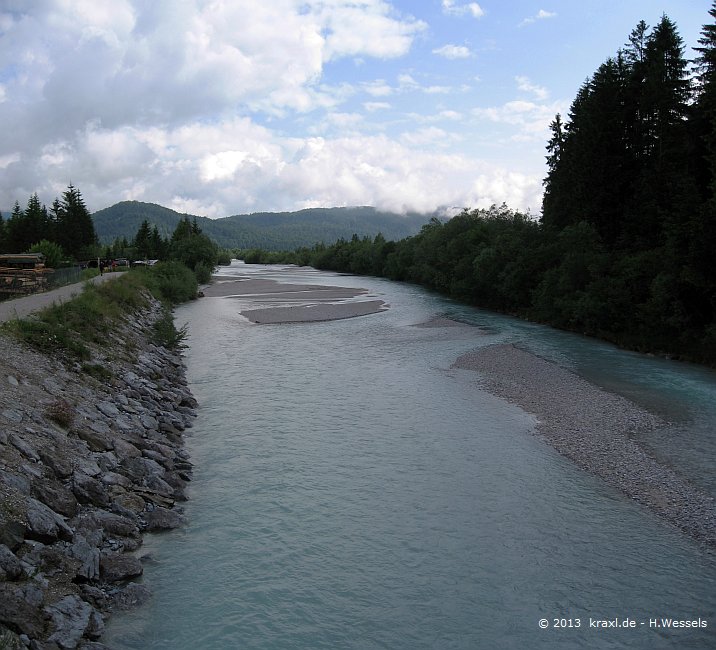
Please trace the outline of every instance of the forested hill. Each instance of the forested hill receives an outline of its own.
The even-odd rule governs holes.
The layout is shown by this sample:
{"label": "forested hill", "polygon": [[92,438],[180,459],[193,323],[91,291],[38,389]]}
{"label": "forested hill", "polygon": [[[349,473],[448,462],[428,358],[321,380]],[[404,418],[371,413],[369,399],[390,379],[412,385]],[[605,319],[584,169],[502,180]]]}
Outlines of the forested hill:
{"label": "forested hill", "polygon": [[[224,248],[261,248],[267,250],[289,250],[322,242],[331,243],[341,238],[350,239],[353,234],[372,237],[381,232],[386,240],[396,240],[416,234],[424,224],[430,220],[431,215],[408,214],[404,216],[393,213],[381,212],[371,207],[307,209],[295,212],[245,214],[216,219],[196,216],[197,223],[204,233]],[[124,201],[94,213],[93,217],[96,232],[101,242],[111,244],[117,237],[132,240],[144,220],[157,227],[160,234],[165,237],[170,236],[177,224],[185,215],[156,204],[133,201]]]}

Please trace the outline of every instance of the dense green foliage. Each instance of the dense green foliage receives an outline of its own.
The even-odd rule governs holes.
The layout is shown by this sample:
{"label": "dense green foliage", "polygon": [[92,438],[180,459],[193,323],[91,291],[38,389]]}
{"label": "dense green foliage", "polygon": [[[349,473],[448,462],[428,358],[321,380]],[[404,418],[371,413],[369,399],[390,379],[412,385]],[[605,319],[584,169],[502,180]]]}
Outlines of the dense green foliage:
{"label": "dense green foliage", "polygon": [[400,215],[378,211],[368,207],[313,209],[284,213],[259,213],[248,215],[238,215],[217,219],[184,215],[158,205],[133,201],[125,201],[94,213],[95,228],[101,241],[108,243],[124,239],[129,242],[144,221],[162,237],[169,237],[180,221],[188,217],[199,225],[202,231],[220,246],[227,249],[242,248],[260,248],[266,250],[292,250],[298,247],[311,246],[320,242],[330,243],[342,237],[348,238],[354,233],[371,236],[381,232],[389,239],[398,239],[415,234],[430,217],[425,215]]}
{"label": "dense green foliage", "polygon": [[56,198],[49,212],[41,203],[36,193],[31,196],[25,209],[21,209],[19,202],[16,202],[10,217],[6,220],[0,217],[0,252],[15,253],[25,252],[43,240],[56,244],[61,249],[60,260],[64,257],[79,259],[87,259],[98,255],[97,239],[91,215],[85,205],[80,190],[70,184],[62,196],[62,200]]}
{"label": "dense green foliage", "polygon": [[193,271],[196,277],[191,280],[208,283],[221,254],[222,260],[230,259],[230,251],[219,251],[218,247],[200,228],[195,217],[192,222],[187,215],[179,219],[170,237],[162,237],[156,225],[151,226],[148,220],[143,220],[132,240],[118,239],[110,246],[101,247],[97,242],[92,218],[85,205],[79,190],[70,184],[62,200],[56,199],[50,212],[41,204],[36,193],[30,198],[26,209],[22,210],[17,202],[10,218],[6,223],[0,214],[0,252],[39,252],[45,255],[46,266],[56,268],[72,260],[92,260],[100,258],[106,261],[122,258],[132,261],[149,260],[176,261]]}
{"label": "dense green foliage", "polygon": [[[418,283],[469,303],[507,312],[612,341],[634,349],[659,352],[716,365],[716,266],[712,258],[716,235],[716,24],[705,25],[696,61],[697,83],[692,86],[687,79],[688,66],[676,28],[665,15],[651,33],[642,21],[631,34],[627,48],[609,60],[583,85],[572,105],[567,123],[558,115],[552,124],[552,137],[547,146],[548,169],[542,219],[538,222],[505,207],[466,211],[444,224],[435,218],[417,235],[392,243],[380,236],[344,239],[331,246],[319,245],[282,256],[255,250],[242,252],[247,262],[288,262],[351,273],[375,275]],[[709,14],[716,20],[716,1]]]}

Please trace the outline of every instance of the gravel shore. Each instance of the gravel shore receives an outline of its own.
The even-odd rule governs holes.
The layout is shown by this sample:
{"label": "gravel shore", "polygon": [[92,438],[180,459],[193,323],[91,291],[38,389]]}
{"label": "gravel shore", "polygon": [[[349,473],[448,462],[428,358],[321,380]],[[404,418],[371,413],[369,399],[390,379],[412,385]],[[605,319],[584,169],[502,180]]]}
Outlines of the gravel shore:
{"label": "gravel shore", "polygon": [[671,468],[656,460],[634,440],[633,435],[665,425],[661,419],[621,396],[606,391],[582,379],[570,371],[511,345],[495,345],[478,349],[461,356],[452,366],[478,372],[483,385],[487,390],[518,405],[538,418],[537,432],[561,454],[634,500],[642,504],[695,539],[711,547],[716,547],[716,505],[713,499]]}
{"label": "gravel shore", "polygon": [[244,309],[240,314],[255,324],[270,324],[331,321],[378,313],[388,308],[383,300],[351,300],[369,293],[366,289],[346,287],[281,283],[268,279],[242,278],[233,278],[228,280],[218,281],[203,290],[204,296],[210,298],[240,299],[262,305],[255,309]]}

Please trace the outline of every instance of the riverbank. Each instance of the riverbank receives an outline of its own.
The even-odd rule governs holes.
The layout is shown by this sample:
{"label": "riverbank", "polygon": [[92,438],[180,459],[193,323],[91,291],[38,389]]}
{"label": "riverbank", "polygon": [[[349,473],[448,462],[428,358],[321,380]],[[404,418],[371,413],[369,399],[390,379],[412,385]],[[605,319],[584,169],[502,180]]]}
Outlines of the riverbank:
{"label": "riverbank", "polygon": [[485,389],[518,405],[538,418],[537,433],[561,454],[635,501],[640,503],[693,538],[712,548],[716,548],[716,505],[713,498],[676,471],[660,462],[637,443],[639,433],[666,425],[660,418],[622,397],[605,391],[557,365],[511,345],[495,345],[478,349],[461,356],[452,367],[478,372]]}
{"label": "riverbank", "polygon": [[112,611],[144,603],[150,595],[146,586],[131,581],[142,574],[142,534],[178,527],[183,522],[181,505],[192,469],[183,445],[184,430],[191,425],[197,405],[186,384],[180,352],[157,344],[156,327],[166,316],[165,307],[147,294],[144,306],[113,323],[102,346],[85,341],[92,357],[82,363],[65,356],[39,353],[4,334],[0,336],[0,584],[0,648],[99,648],[105,619]]}

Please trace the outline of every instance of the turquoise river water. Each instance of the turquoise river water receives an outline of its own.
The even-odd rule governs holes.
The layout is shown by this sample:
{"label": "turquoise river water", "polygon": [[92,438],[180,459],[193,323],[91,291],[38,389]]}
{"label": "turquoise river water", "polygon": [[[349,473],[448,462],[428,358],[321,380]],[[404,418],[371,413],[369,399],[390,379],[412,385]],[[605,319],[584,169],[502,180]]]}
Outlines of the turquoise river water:
{"label": "turquoise river water", "polygon": [[[416,287],[377,279],[236,263],[222,274],[238,272],[290,282],[362,287],[391,305],[384,313],[333,322],[253,326],[240,316],[241,299],[205,298],[177,309],[176,319],[189,327],[188,378],[201,407],[186,442],[195,466],[185,528],[149,538],[140,552],[147,555],[144,579],[156,594],[146,607],[113,616],[105,642],[116,649],[427,649],[716,648],[716,557],[693,541],[563,458],[534,434],[534,417],[480,389],[475,373],[449,369],[458,355],[480,346],[511,341],[663,414],[674,424],[641,441],[652,452],[716,495],[716,372],[622,351],[608,345],[455,303]],[[480,328],[415,328],[438,315],[454,318]],[[675,629],[654,626],[667,618],[705,621],[708,627]],[[635,628],[590,628],[590,619],[635,620]]]}

